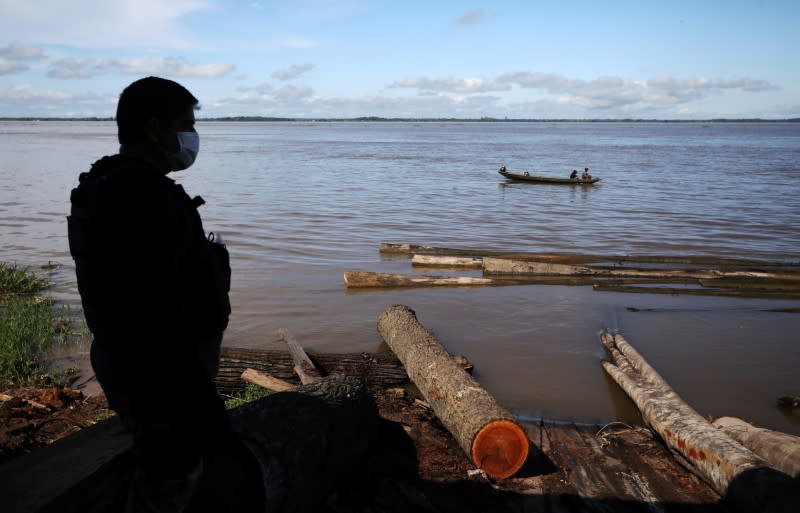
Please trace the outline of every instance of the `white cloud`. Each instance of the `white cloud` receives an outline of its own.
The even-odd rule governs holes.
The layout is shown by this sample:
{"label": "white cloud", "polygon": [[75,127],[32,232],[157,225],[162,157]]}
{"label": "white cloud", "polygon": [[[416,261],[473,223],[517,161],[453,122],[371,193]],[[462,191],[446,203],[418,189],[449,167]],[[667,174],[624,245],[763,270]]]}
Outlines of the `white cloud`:
{"label": "white cloud", "polygon": [[486,14],[483,9],[478,9],[474,10],[467,11],[457,18],[455,22],[458,25],[465,26],[470,25],[474,25],[479,23],[485,18]]}
{"label": "white cloud", "polygon": [[21,102],[52,101],[62,102],[78,99],[77,95],[67,92],[50,89],[40,89],[28,84],[19,84],[1,91],[0,95],[6,102]]}
{"label": "white cloud", "polygon": [[484,78],[477,77],[457,79],[448,77],[444,78],[408,77],[392,83],[387,87],[392,88],[415,88],[421,91],[432,91],[458,93],[476,93],[498,91],[506,91],[511,89],[511,85],[489,80]]}
{"label": "white cloud", "polygon": [[22,60],[38,60],[43,59],[46,57],[42,49],[38,46],[18,44],[8,44],[6,47],[0,48],[0,57],[4,57],[11,60],[21,61]]}
{"label": "white cloud", "polygon": [[29,45],[13,44],[9,44],[4,47],[0,47],[0,75],[4,75],[26,71],[30,67],[25,63],[28,61],[35,61],[43,59],[46,57],[44,53],[40,47]]}
{"label": "white cloud", "polygon": [[674,79],[671,75],[665,75],[642,82],[616,77],[601,77],[589,81],[569,78],[561,75],[548,73],[515,72],[503,74],[496,80],[501,83],[515,84],[524,88],[539,89],[551,95],[562,95],[566,100],[582,108],[594,110],[627,109],[637,105],[655,107],[682,104],[719,94],[725,90],[741,90],[747,92],[755,92],[773,89],[772,85],[764,81],[747,78],[729,81],[714,80],[703,77],[681,80]]}
{"label": "white cloud", "polygon": [[311,70],[315,67],[313,64],[304,64],[300,65],[293,65],[288,68],[275,71],[271,75],[271,77],[279,80],[284,81],[294,79]]}
{"label": "white cloud", "polygon": [[16,73],[24,71],[28,69],[28,66],[18,61],[10,59],[0,56],[0,75]]}
{"label": "white cloud", "polygon": [[66,44],[81,47],[187,48],[193,39],[180,25],[180,19],[188,14],[208,9],[209,2],[201,0],[84,0],[77,2],[58,0],[38,0],[30,1],[0,0],[0,33],[8,40],[33,41],[42,44]]}
{"label": "white cloud", "polygon": [[181,57],[171,57],[159,58],[145,57],[126,60],[122,62],[120,69],[122,73],[138,75],[150,74],[161,75],[183,78],[218,78],[230,73],[235,69],[235,65],[228,63],[191,64]]}
{"label": "white cloud", "polygon": [[115,71],[120,73],[134,75],[156,75],[180,78],[219,78],[232,72],[236,67],[231,63],[192,64],[179,57],[141,57],[129,59],[62,59],[52,62],[47,75],[52,78],[70,79],[79,78],[88,78]]}

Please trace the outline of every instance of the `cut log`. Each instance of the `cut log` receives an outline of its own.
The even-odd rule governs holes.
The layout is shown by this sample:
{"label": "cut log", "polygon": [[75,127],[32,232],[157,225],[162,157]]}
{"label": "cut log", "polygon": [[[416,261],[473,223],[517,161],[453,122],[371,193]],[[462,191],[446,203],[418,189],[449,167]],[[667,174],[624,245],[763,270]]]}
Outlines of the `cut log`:
{"label": "cut log", "polygon": [[296,385],[274,377],[251,368],[247,368],[241,375],[242,380],[255,384],[269,390],[277,392],[292,390],[298,387]]}
{"label": "cut log", "polygon": [[794,511],[792,501],[800,500],[800,484],[789,476],[771,466],[764,460],[713,426],[680,398],[665,381],[621,335],[612,336],[605,332],[600,338],[611,355],[611,360],[603,362],[604,369],[637,405],[645,421],[664,441],[680,462],[732,503],[740,511],[764,512],[771,511]]}
{"label": "cut log", "polygon": [[432,255],[414,255],[412,258],[412,265],[415,266],[442,267],[448,267],[469,268],[480,269],[482,266],[482,258],[468,257],[438,256]]}
{"label": "cut log", "polygon": [[796,299],[800,298],[800,288],[792,291],[776,291],[768,289],[720,289],[698,288],[661,287],[653,286],[650,287],[633,285],[629,286],[598,283],[593,285],[593,290],[604,292],[617,292],[649,294],[689,295],[698,296],[741,297],[780,299]]}
{"label": "cut log", "polygon": [[793,477],[800,478],[800,437],[754,426],[741,419],[734,417],[720,417],[711,424],[780,470]]}
{"label": "cut log", "polygon": [[521,252],[484,249],[447,248],[426,246],[410,243],[395,243],[381,242],[379,253],[411,256],[415,254],[436,255],[511,258],[517,260],[570,264],[581,264],[607,262],[629,262],[671,264],[720,266],[727,267],[761,267],[782,269],[797,273],[800,269],[796,263],[776,262],[770,262],[762,260],[703,256],[641,255],[594,255]]}
{"label": "cut log", "polygon": [[500,479],[510,477],[520,469],[526,460],[529,450],[529,441],[524,429],[514,420],[513,415],[504,408],[473,378],[458,365],[431,333],[420,324],[413,310],[403,305],[396,305],[386,309],[381,313],[378,323],[378,331],[389,346],[403,363],[410,378],[418,388],[438,417],[470,457],[475,465],[492,477]]}
{"label": "cut log", "polygon": [[717,269],[644,269],[617,267],[595,267],[579,266],[553,263],[533,262],[500,258],[483,258],[483,268],[485,274],[537,275],[601,276],[639,278],[657,278],[669,280],[684,280],[688,279],[719,280],[774,280],[796,284],[800,281],[800,274],[773,273],[758,271],[725,271]]}
{"label": "cut log", "polygon": [[501,282],[487,278],[469,277],[465,276],[457,277],[430,276],[424,275],[408,275],[354,271],[345,271],[344,276],[345,287],[352,288],[377,288],[400,287],[424,287],[447,286],[483,286],[512,284],[509,282]]}
{"label": "cut log", "polygon": [[[391,351],[378,353],[347,353],[337,354],[308,352],[309,356],[319,370],[325,375],[340,374],[358,376],[370,387],[384,387],[395,386],[408,382],[408,377],[401,363]],[[246,368],[251,368],[280,379],[295,383],[298,379],[293,370],[294,363],[287,350],[250,349],[224,346],[221,349],[220,365],[216,380],[217,389],[223,394],[231,394],[243,389],[246,383],[240,378]]]}
{"label": "cut log", "polygon": [[322,376],[294,336],[285,328],[278,329],[279,336],[286,342],[290,354],[295,364],[294,369],[300,379],[302,384],[308,384],[320,380]]}

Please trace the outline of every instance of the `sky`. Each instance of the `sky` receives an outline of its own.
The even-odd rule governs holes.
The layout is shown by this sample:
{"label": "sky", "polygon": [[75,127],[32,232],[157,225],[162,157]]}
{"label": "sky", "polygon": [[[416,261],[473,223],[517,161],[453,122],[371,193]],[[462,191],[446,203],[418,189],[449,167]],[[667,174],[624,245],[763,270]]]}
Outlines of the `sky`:
{"label": "sky", "polygon": [[201,101],[198,117],[257,116],[321,119],[370,116],[407,118],[670,119],[752,118],[781,119],[800,117],[800,0],[759,0],[521,1],[373,0],[0,0],[0,117],[113,117],[119,93],[135,79],[153,75],[181,82]]}

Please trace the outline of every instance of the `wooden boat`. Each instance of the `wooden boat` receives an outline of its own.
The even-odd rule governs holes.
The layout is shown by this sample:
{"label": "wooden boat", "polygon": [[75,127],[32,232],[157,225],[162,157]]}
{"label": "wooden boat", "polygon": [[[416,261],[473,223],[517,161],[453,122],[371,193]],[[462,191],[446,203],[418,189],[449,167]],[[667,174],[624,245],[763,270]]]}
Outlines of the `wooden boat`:
{"label": "wooden boat", "polygon": [[576,179],[531,175],[527,172],[521,173],[517,173],[508,171],[503,168],[500,168],[499,173],[508,179],[522,181],[542,183],[577,185],[586,185],[595,183],[601,180],[599,178],[593,178],[589,180]]}

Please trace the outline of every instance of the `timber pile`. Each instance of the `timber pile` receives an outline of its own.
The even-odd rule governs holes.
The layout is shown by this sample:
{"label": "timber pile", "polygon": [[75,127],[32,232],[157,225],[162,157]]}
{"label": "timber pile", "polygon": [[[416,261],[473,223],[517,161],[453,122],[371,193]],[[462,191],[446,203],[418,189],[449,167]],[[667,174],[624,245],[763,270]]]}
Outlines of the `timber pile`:
{"label": "timber pile", "polygon": [[719,420],[714,426],[682,400],[667,383],[621,335],[604,333],[600,339],[610,355],[610,360],[603,362],[604,369],[637,405],[645,421],[664,442],[680,462],[729,501],[736,511],[749,512],[795,512],[800,504],[800,482],[784,471],[796,472],[800,452],[797,437],[762,430],[745,428],[746,423],[729,420]]}
{"label": "timber pile", "polygon": [[564,255],[544,253],[518,253],[484,250],[438,248],[408,244],[381,243],[380,252],[386,254],[411,256],[413,269],[482,270],[482,275],[426,275],[415,273],[410,275],[355,271],[345,271],[344,276],[345,287],[353,289],[403,287],[466,286],[498,286],[532,284],[591,285],[595,290],[626,292],[771,298],[778,299],[800,299],[800,265],[793,263],[779,263],[754,260],[707,257],[640,256],[622,255]]}
{"label": "timber pile", "polygon": [[[347,355],[338,363],[335,355],[307,355],[289,332],[280,332],[289,351],[268,353],[224,348],[229,373],[236,367],[241,379],[285,390],[232,411],[232,423],[257,455],[271,511],[368,512],[433,512],[448,513],[543,511],[557,513],[590,512],[670,512],[783,511],[798,483],[765,462],[772,457],[715,450],[709,430],[722,435],[726,426],[702,428],[702,436],[696,435],[688,406],[670,403],[676,396],[621,337],[606,341],[615,363],[609,365],[628,377],[632,397],[644,398],[640,406],[646,419],[667,442],[666,448],[648,430],[614,423],[604,426],[548,421],[518,422],[484,390],[419,322],[409,308],[399,305],[385,309],[378,320],[378,330],[397,356]],[[115,418],[0,467],[0,487],[4,513],[53,511],[91,513],[117,510],[131,471],[130,441]],[[237,496],[226,494],[226,475],[221,473],[213,488],[234,511],[245,511],[247,505],[236,507]],[[350,368],[362,378],[329,373],[316,362],[325,360],[330,368]],[[387,388],[386,383],[411,377],[416,388]],[[274,355],[283,363],[271,367],[256,356]],[[672,412],[662,418],[647,405],[647,400]],[[717,473],[688,461],[717,462]],[[265,372],[288,368],[286,381]],[[765,453],[775,453],[775,445],[763,444]],[[371,379],[374,384],[370,394],[362,384]],[[777,448],[786,447],[786,439],[779,440]],[[670,449],[681,457],[670,457]]]}

